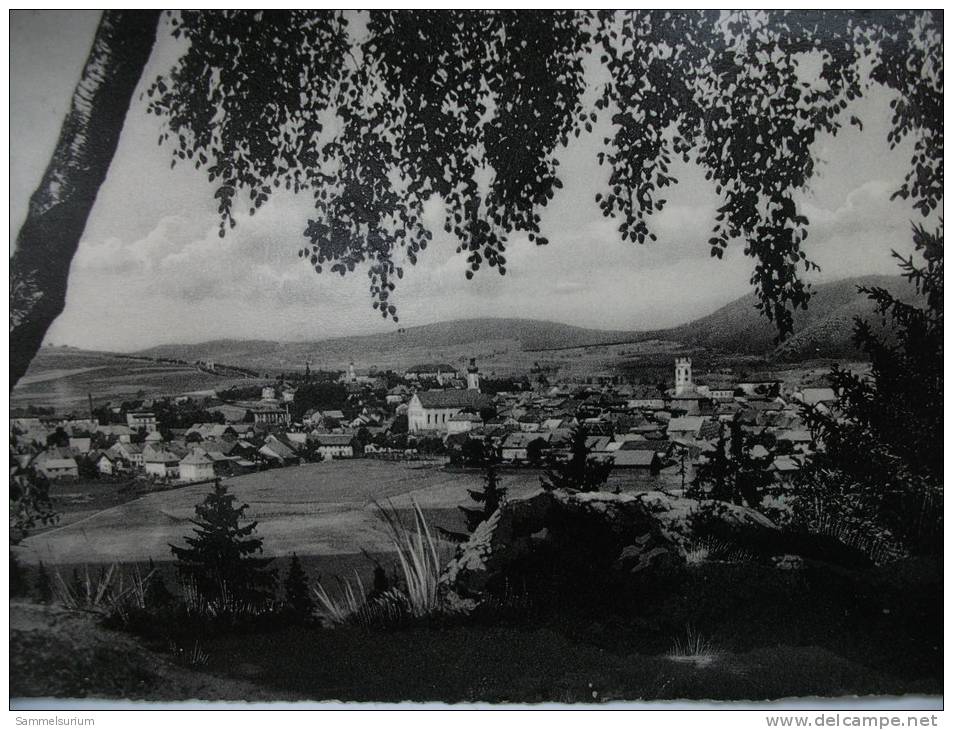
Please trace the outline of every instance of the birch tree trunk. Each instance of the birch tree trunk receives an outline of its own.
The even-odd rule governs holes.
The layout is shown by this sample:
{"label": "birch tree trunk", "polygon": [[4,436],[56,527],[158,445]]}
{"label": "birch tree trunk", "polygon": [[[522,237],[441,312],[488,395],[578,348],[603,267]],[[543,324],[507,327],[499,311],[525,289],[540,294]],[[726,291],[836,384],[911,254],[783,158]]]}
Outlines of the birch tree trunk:
{"label": "birch tree trunk", "polygon": [[132,98],[155,43],[160,11],[107,11],[103,14],[81,77],[73,95],[70,109],[64,121],[54,153],[39,186],[31,197],[27,217],[17,237],[16,248],[10,262],[10,389],[22,377],[39,348],[49,327],[64,308],[69,270],[100,187],[109,169]]}

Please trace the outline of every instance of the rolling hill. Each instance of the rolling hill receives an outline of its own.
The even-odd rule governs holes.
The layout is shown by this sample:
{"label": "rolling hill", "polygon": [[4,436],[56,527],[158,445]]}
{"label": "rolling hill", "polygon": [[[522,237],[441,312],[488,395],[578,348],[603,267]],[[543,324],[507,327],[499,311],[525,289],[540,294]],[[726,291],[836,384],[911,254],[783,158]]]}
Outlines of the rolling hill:
{"label": "rolling hill", "polygon": [[[263,376],[303,369],[306,361],[315,369],[344,369],[351,360],[360,368],[403,369],[417,363],[446,362],[462,367],[471,356],[477,358],[484,373],[494,375],[528,371],[537,360],[556,366],[596,371],[619,362],[619,358],[643,358],[653,353],[667,355],[680,350],[702,350],[760,356],[787,362],[818,358],[851,358],[859,356],[851,340],[855,315],[879,322],[871,302],[856,290],[859,285],[883,287],[906,301],[914,297],[913,287],[899,276],[866,276],[817,285],[808,310],[796,313],[794,335],[778,346],[773,326],[759,315],[754,294],[747,295],[700,319],[670,329],[650,331],[597,330],[557,323],[522,319],[475,319],[444,322],[386,333],[303,342],[219,340],[197,344],[159,346],[130,355],[61,348],[42,348],[26,375],[10,395],[14,405],[83,403],[90,392],[95,400],[129,397],[137,393],[164,394],[212,390],[243,382],[242,374],[222,369],[221,365],[237,365],[258,371]],[[213,374],[192,362],[214,360],[218,366]],[[611,345],[643,343],[624,352]],[[158,362],[161,357],[184,362]]]}
{"label": "rolling hill", "polygon": [[381,368],[396,368],[441,360],[461,365],[469,357],[489,359],[509,353],[584,346],[608,342],[632,341],[640,335],[631,331],[607,331],[536,320],[483,318],[451,321],[407,328],[387,333],[334,338],[312,342],[288,342],[221,340],[191,345],[163,345],[136,353],[145,356],[181,359],[186,361],[207,360],[239,364],[261,370],[301,369],[306,361],[314,368],[344,368],[352,359],[361,368],[373,364]]}
{"label": "rolling hill", "polygon": [[815,357],[852,357],[858,354],[851,341],[854,316],[876,319],[872,303],[856,290],[858,286],[880,286],[907,300],[914,295],[912,286],[899,276],[863,276],[817,285],[808,309],[796,312],[794,335],[779,346],[775,341],[775,327],[760,315],[754,293],[741,297],[707,316],[673,328],[651,331],[599,330],[536,320],[491,318],[458,320],[402,329],[388,333],[335,338],[313,342],[291,342],[220,340],[192,345],[164,345],[139,352],[149,357],[170,357],[188,361],[212,359],[259,369],[301,368],[307,360],[315,367],[342,368],[352,360],[358,364],[397,367],[442,359],[454,362],[472,356],[489,359],[505,353],[566,349],[611,343],[630,343],[656,339],[678,343],[687,348],[702,348],[724,352],[770,356],[787,361]]}
{"label": "rolling hill", "polygon": [[688,346],[738,353],[764,355],[787,361],[818,357],[853,357],[859,354],[852,342],[854,317],[859,316],[870,320],[872,324],[879,319],[870,300],[856,290],[858,286],[880,287],[907,301],[916,296],[912,285],[900,276],[865,276],[840,280],[816,286],[807,310],[796,311],[794,319],[794,334],[778,346],[775,340],[776,332],[773,325],[760,315],[754,293],[733,301],[712,314],[677,327],[648,334],[659,339],[673,340]]}

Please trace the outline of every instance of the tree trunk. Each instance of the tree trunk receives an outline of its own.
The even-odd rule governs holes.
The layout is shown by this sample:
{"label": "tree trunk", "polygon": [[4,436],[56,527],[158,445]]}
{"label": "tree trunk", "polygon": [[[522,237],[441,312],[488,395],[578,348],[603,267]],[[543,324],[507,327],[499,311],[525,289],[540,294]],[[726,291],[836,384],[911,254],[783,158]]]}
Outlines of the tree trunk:
{"label": "tree trunk", "polygon": [[123,11],[105,10],[80,80],[74,92],[70,109],[64,121],[54,153],[39,186],[31,198],[27,218],[18,234],[15,251],[10,263],[10,386],[11,390],[25,372],[42,343],[48,328],[64,308],[69,270],[99,189],[105,178],[115,152],[132,97],[155,43],[160,11]]}

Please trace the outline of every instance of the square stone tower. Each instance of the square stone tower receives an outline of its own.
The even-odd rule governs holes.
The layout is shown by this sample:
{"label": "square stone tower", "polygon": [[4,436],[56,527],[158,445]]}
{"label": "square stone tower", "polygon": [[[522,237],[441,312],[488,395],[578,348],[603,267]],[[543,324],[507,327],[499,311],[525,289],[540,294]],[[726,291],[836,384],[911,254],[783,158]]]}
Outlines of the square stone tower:
{"label": "square stone tower", "polygon": [[691,358],[685,357],[681,357],[675,359],[675,396],[681,396],[693,392],[694,388],[692,380],[692,362]]}

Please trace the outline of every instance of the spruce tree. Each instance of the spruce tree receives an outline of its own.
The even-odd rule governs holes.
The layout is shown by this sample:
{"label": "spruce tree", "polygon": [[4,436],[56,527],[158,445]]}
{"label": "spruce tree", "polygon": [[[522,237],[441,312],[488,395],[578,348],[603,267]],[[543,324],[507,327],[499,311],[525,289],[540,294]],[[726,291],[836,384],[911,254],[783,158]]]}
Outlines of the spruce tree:
{"label": "spruce tree", "polygon": [[499,507],[506,498],[506,488],[501,485],[497,467],[499,460],[497,450],[488,436],[483,443],[482,455],[484,476],[483,490],[468,490],[471,499],[480,506],[476,508],[461,506],[459,508],[465,517],[467,532],[472,534],[478,525],[490,517]]}
{"label": "spruce tree", "polygon": [[290,612],[296,620],[301,621],[309,619],[314,611],[315,607],[311,597],[308,579],[297,555],[293,552],[288,574],[284,582],[285,601]]}
{"label": "spruce tree", "polygon": [[542,487],[547,491],[555,489],[568,489],[584,492],[599,491],[606,482],[612,468],[612,459],[602,460],[592,456],[592,448],[588,446],[588,431],[582,423],[572,429],[570,439],[570,458],[566,461],[554,463],[544,474],[541,480]]}
{"label": "spruce tree", "polygon": [[254,536],[258,522],[242,523],[248,504],[236,505],[234,495],[228,494],[228,488],[217,479],[211,493],[195,508],[196,518],[190,521],[195,525],[195,537],[185,537],[186,547],[170,546],[180,575],[184,580],[192,582],[200,595],[207,599],[222,598],[223,590],[232,598],[242,601],[259,601],[267,596],[274,577],[269,569],[272,558],[255,557],[262,552],[262,539]]}

